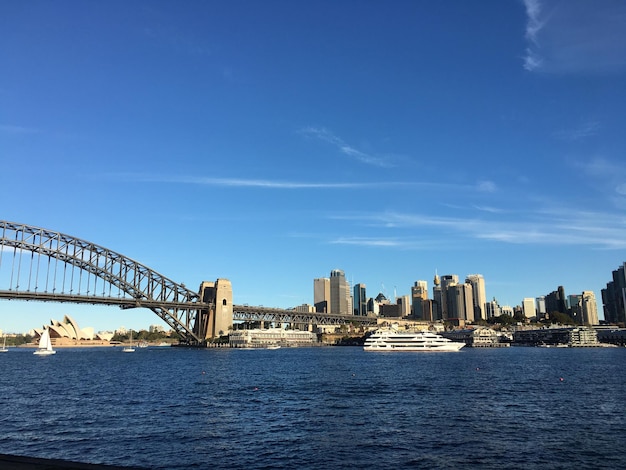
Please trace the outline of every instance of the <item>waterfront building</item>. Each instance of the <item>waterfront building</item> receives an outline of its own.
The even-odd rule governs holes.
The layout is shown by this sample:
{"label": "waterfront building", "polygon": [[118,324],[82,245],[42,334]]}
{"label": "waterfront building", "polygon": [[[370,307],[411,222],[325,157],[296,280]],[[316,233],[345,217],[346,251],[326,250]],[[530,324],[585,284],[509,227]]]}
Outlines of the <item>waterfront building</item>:
{"label": "waterfront building", "polygon": [[367,316],[368,304],[366,294],[366,288],[365,284],[358,283],[354,286],[353,291],[353,304],[354,306],[353,311],[354,315],[359,316]]}
{"label": "waterfront building", "polygon": [[514,331],[514,343],[524,345],[558,346],[556,345],[575,347],[589,347],[600,346],[598,339],[598,335],[596,330],[588,327],[550,327],[552,328],[530,329],[525,330],[521,329]]}
{"label": "waterfront building", "polygon": [[524,298],[522,302],[522,312],[525,318],[533,318],[537,316],[535,308],[535,299],[533,298]]}
{"label": "waterfront building", "polygon": [[597,303],[595,295],[593,291],[583,291],[581,297],[581,319],[583,325],[599,325]]}
{"label": "waterfront building", "polygon": [[48,330],[53,346],[83,345],[107,343],[112,339],[114,333],[106,332],[96,334],[93,327],[80,328],[77,322],[69,315],[65,315],[62,321],[51,319],[50,324],[42,328],[35,328],[28,333],[37,341],[46,329]]}
{"label": "waterfront building", "polygon": [[352,297],[350,293],[350,289],[345,277],[344,271],[337,269],[331,271],[330,280],[330,314],[351,314],[352,310]]}
{"label": "waterfront building", "polygon": [[280,328],[271,328],[269,329],[256,329],[231,331],[229,334],[229,346],[235,348],[263,348],[273,346],[311,346],[317,343],[317,335],[311,332],[296,330],[287,330]]}
{"label": "waterfront building", "polygon": [[490,328],[482,327],[477,328],[462,329],[447,331],[440,333],[443,336],[455,341],[465,342],[466,345],[470,347],[508,347],[509,343],[500,341],[501,338],[496,331]]}
{"label": "waterfront building", "polygon": [[314,280],[314,303],[315,311],[319,313],[330,313],[330,278],[318,278]]}
{"label": "waterfront building", "polygon": [[486,298],[484,277],[480,274],[471,274],[466,276],[466,283],[470,283],[472,287],[474,314],[475,321],[480,319],[484,320],[487,318],[486,313]]}

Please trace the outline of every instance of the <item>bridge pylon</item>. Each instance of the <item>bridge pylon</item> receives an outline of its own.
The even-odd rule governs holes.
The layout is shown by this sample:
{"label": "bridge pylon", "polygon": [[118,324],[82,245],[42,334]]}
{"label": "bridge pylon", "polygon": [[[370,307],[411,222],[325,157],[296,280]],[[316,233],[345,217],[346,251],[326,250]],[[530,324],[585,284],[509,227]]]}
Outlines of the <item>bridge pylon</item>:
{"label": "bridge pylon", "polygon": [[194,331],[197,336],[207,340],[227,335],[233,324],[233,301],[232,286],[230,281],[226,279],[218,279],[214,282],[208,281],[204,281],[200,284],[199,295],[203,303],[211,305],[208,310],[202,310],[196,318],[196,323],[194,327]]}

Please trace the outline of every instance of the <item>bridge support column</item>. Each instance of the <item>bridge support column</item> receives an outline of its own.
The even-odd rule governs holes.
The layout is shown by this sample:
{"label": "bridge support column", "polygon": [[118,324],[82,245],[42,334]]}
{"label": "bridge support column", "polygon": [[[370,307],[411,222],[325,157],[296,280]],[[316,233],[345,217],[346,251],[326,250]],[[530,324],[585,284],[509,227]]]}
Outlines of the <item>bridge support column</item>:
{"label": "bridge support column", "polygon": [[199,292],[203,302],[211,303],[213,307],[206,316],[202,315],[206,320],[199,326],[202,331],[196,332],[207,340],[227,335],[233,324],[233,313],[232,286],[229,280],[225,279],[218,279],[214,282],[205,281],[201,283]]}

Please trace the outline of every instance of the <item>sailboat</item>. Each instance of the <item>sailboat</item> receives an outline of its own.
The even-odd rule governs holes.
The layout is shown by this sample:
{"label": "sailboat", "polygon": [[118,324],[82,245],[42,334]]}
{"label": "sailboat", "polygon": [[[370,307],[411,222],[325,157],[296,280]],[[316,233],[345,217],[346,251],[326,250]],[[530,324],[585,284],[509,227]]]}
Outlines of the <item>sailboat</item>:
{"label": "sailboat", "polygon": [[8,349],[6,347],[6,335],[3,335],[3,345],[1,349],[0,348],[0,353],[4,352],[8,352]]}
{"label": "sailboat", "polygon": [[130,332],[130,341],[129,345],[124,347],[122,351],[126,353],[135,352],[135,348],[133,347],[132,338],[132,329]]}
{"label": "sailboat", "polygon": [[53,350],[51,341],[48,328],[46,328],[43,332],[40,339],[38,349],[33,353],[36,355],[51,355],[57,352]]}

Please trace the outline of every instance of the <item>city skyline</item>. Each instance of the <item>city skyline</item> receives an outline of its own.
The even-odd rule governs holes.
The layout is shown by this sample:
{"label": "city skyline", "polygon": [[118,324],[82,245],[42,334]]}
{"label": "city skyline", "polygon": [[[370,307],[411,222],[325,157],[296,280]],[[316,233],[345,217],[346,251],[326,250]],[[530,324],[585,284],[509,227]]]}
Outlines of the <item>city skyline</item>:
{"label": "city skyline", "polygon": [[[311,302],[311,281],[341,267],[351,285],[360,281],[370,289],[409,294],[413,282],[439,275],[482,273],[487,284],[487,297],[512,306],[564,286],[568,293],[594,292],[597,300],[626,249],[626,174],[624,129],[626,100],[626,3],[616,0],[598,2],[542,0],[411,2],[300,1],[235,2],[154,0],[95,2],[4,2],[0,19],[0,103],[1,219],[55,230],[112,249],[194,290],[203,282],[223,278],[233,282],[234,303],[288,308]],[[1,301],[0,329],[19,332],[67,314],[98,329],[151,324],[157,316],[147,311],[120,311],[113,308]]]}

